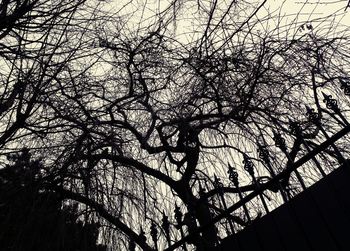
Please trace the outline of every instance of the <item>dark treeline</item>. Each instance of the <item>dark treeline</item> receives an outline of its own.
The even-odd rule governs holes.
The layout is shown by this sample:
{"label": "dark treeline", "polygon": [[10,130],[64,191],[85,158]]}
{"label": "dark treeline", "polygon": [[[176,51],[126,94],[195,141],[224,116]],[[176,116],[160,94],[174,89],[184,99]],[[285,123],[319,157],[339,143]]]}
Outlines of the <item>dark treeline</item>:
{"label": "dark treeline", "polygon": [[43,189],[43,184],[49,180],[44,181],[40,174],[41,162],[32,160],[28,149],[25,149],[18,154],[9,155],[8,158],[10,164],[0,171],[0,245],[3,250],[21,250],[25,251],[30,250],[62,250],[73,251],[80,250],[105,251],[107,248],[97,244],[98,232],[98,225],[92,223],[79,221],[80,214],[76,204],[70,205],[64,205],[62,196],[54,192]]}

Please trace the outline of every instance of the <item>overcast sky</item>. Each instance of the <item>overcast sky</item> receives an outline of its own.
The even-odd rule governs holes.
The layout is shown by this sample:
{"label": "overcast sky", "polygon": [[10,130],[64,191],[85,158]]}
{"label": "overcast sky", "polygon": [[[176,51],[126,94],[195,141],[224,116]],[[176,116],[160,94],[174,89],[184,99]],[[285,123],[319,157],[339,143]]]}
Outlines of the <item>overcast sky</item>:
{"label": "overcast sky", "polygon": [[[330,36],[335,33],[339,34],[348,29],[350,22],[350,8],[345,11],[348,0],[287,0],[283,1],[279,0],[267,0],[266,4],[260,10],[257,15],[264,18],[268,13],[273,17],[268,22],[269,29],[275,25],[285,27],[292,25],[293,28],[288,31],[293,34],[303,22],[312,22],[314,28],[320,28],[326,32]],[[119,1],[110,1],[114,9],[122,16],[124,21],[127,20],[128,29],[132,29],[136,30],[140,28],[140,23],[146,27],[156,20],[155,14],[163,11],[172,3],[176,2],[175,6],[183,6],[177,10],[177,15],[176,26],[175,28],[177,36],[181,35],[182,42],[194,40],[193,33],[197,30],[193,30],[194,25],[201,16],[196,13],[199,2],[202,6],[213,6],[214,0],[153,0],[121,0]],[[264,1],[246,0],[235,0],[239,3],[231,9],[231,18],[238,20],[239,16],[243,17],[248,15],[254,11],[254,8],[245,8],[248,6],[244,2],[252,3],[256,2],[256,7]],[[232,0],[220,0],[217,4],[223,6],[222,10],[232,2]],[[219,7],[216,15],[220,16]],[[174,11],[173,7],[169,13]],[[276,23],[277,18],[280,21]]]}

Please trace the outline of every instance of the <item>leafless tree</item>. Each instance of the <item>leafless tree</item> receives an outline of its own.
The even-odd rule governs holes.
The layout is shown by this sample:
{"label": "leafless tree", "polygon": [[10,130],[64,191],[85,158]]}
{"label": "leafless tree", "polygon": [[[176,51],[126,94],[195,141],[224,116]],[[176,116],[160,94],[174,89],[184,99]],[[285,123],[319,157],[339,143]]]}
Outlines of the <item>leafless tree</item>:
{"label": "leafless tree", "polygon": [[[298,121],[310,150],[326,138],[306,115],[305,105],[312,106],[325,122],[323,128],[331,135],[346,123],[332,114],[323,105],[321,91],[338,96],[343,105],[349,102],[340,87],[349,84],[349,70],[348,29],[337,26],[336,21],[328,18],[303,20],[294,16],[290,19],[266,1],[259,2],[237,1],[173,1],[167,5],[163,0],[151,7],[144,3],[131,1],[119,4],[107,1],[94,5],[84,2],[85,9],[79,13],[79,4],[61,3],[48,11],[50,1],[34,1],[32,5],[48,14],[41,16],[32,11],[25,15],[16,14],[18,21],[4,29],[3,37],[15,45],[3,47],[2,58],[12,66],[4,75],[7,83],[2,95],[2,132],[0,140],[4,152],[11,147],[16,149],[31,142],[29,147],[45,160],[47,178],[46,187],[61,193],[65,198],[81,203],[83,209],[92,210],[104,226],[105,235],[101,238],[117,250],[138,247],[144,250],[164,249],[179,242],[186,235],[191,234],[190,241],[180,246],[184,249],[212,250],[230,230],[229,221],[239,229],[261,214],[262,206],[254,202],[250,206],[252,218],[248,219],[241,211],[233,214],[225,220],[214,224],[213,219],[237,200],[242,193],[256,190],[259,185],[285,169],[308,150],[296,132],[290,129],[290,121]],[[338,158],[333,149],[325,152],[324,167],[332,166]],[[233,165],[239,174],[239,187],[231,183],[226,170]],[[279,134],[285,138],[286,148],[283,152],[276,147],[273,139]],[[268,149],[271,162],[270,167],[260,158],[257,149]],[[286,190],[293,188],[296,177],[285,177],[284,184]],[[307,166],[304,174],[309,180],[320,178]],[[272,208],[280,199],[272,188],[269,197],[276,197],[268,206]],[[253,171],[256,182],[251,182],[250,176]],[[348,153],[344,146],[343,153],[346,157]],[[341,144],[348,143],[345,136]]]}
{"label": "leafless tree", "polygon": [[23,1],[3,0],[0,6],[0,17],[1,21],[0,30],[1,80],[2,84],[1,91],[1,130],[0,143],[4,152],[18,146],[18,142],[29,133],[33,133],[39,136],[42,131],[40,127],[40,113],[45,112],[41,103],[43,101],[45,89],[53,83],[56,77],[75,56],[79,43],[70,41],[68,35],[75,36],[77,40],[82,35],[77,18],[79,8],[84,1],[63,1],[57,2],[45,0],[27,0]]}

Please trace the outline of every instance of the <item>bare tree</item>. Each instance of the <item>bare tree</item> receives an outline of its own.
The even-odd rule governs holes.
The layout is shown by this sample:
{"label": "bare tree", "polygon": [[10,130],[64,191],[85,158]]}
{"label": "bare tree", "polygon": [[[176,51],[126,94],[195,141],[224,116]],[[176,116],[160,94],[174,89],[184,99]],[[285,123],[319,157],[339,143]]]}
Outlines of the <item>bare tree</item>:
{"label": "bare tree", "polygon": [[[33,141],[32,149],[46,160],[47,187],[61,193],[64,197],[81,203],[82,209],[92,209],[105,227],[104,241],[119,249],[135,249],[136,245],[144,250],[175,248],[187,234],[191,237],[183,249],[213,250],[224,236],[245,226],[268,209],[277,205],[282,198],[274,193],[283,189],[292,197],[298,177],[289,176],[278,182],[284,187],[272,188],[268,195],[274,199],[269,205],[258,205],[256,201],[250,205],[250,219],[242,210],[215,224],[212,219],[223,212],[246,192],[253,191],[289,166],[309,149],[303,147],[306,139],[310,151],[326,138],[306,114],[305,105],[312,106],[327,124],[323,128],[331,135],[345,123],[323,107],[321,91],[339,96],[339,101],[348,102],[341,89],[349,83],[347,30],[331,31],[336,26],[329,19],[300,21],[297,17],[285,25],[286,17],[265,2],[174,1],[167,5],[161,1],[153,6],[154,12],[148,11],[148,4],[135,5],[131,1],[124,4],[103,3],[82,13],[96,13],[95,20],[84,26],[78,19],[69,18],[78,7],[63,3],[65,21],[59,21],[58,31],[53,25],[47,32],[41,49],[37,33],[27,47],[35,50],[24,51],[19,60],[27,62],[34,73],[8,73],[10,90],[2,95],[8,104],[2,120],[4,131],[0,143],[20,145],[22,139]],[[330,150],[325,153],[324,166],[331,166],[337,159],[336,151]],[[303,175],[316,180],[321,176],[307,166]],[[25,76],[26,84],[23,90],[13,86],[18,82],[14,76]],[[291,121],[297,121],[303,132],[302,140],[296,130],[290,130]],[[238,182],[227,174],[233,165],[240,177]],[[259,158],[259,150],[269,155],[270,164]],[[55,43],[46,42],[46,37],[51,38],[53,33]],[[21,44],[16,44],[13,48],[22,48]],[[346,157],[348,153],[344,146],[343,153]],[[274,145],[279,140],[280,149]],[[193,17],[186,20],[185,15]]]}
{"label": "bare tree", "polygon": [[[84,1],[62,1],[58,3],[46,0],[18,1],[7,0],[1,2],[0,9],[1,15],[0,38],[1,70],[0,74],[2,83],[1,94],[1,129],[0,144],[5,152],[18,143],[21,138],[30,133],[40,134],[43,130],[34,127],[40,128],[40,113],[44,111],[40,103],[43,99],[45,89],[53,83],[56,77],[69,62],[74,58],[79,44],[68,40],[67,34],[78,36],[79,25],[77,26],[76,17],[79,7]],[[76,31],[72,30],[73,24]]]}

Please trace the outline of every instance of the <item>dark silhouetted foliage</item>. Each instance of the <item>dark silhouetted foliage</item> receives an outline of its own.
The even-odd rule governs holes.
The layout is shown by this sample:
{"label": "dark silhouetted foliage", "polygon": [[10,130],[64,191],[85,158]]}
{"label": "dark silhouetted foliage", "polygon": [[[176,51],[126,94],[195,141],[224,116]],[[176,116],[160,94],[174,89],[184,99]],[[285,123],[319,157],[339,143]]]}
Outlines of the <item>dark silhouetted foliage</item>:
{"label": "dark silhouetted foliage", "polygon": [[76,203],[73,205],[64,204],[61,197],[55,193],[46,191],[40,188],[44,178],[40,175],[41,163],[37,160],[31,160],[31,156],[28,150],[24,149],[21,153],[7,156],[10,162],[0,173],[0,242],[1,250],[11,250],[15,251],[20,250],[45,250],[56,251],[54,250],[76,251],[80,250],[103,251],[107,249],[104,246],[96,244],[98,236],[98,226],[94,223],[84,223],[78,220],[79,215]]}

